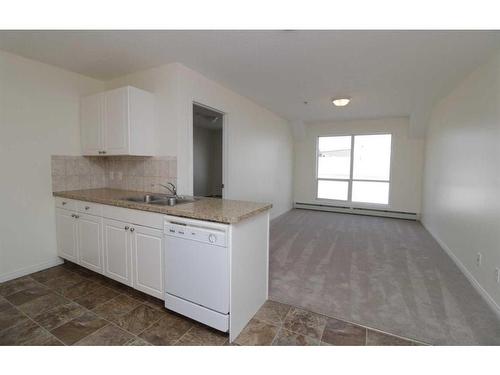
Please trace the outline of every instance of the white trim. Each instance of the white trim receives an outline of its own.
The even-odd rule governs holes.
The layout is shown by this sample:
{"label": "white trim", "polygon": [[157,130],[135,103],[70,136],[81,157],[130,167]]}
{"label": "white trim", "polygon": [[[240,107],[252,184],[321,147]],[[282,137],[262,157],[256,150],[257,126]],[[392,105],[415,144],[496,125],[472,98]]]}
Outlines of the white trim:
{"label": "white trim", "polygon": [[294,208],[299,209],[315,210],[320,211],[341,213],[362,215],[369,216],[386,217],[402,219],[414,220],[419,221],[419,214],[417,213],[385,210],[366,208],[353,207],[345,206],[335,206],[322,204],[312,203],[298,202],[294,202]]}
{"label": "white trim", "polygon": [[[350,177],[348,181],[348,196],[347,201],[352,203],[352,196],[354,180],[353,181],[354,175],[354,156],[355,140],[355,136],[351,134],[351,138],[350,163]],[[316,194],[317,198],[319,198],[318,195],[318,191]],[[319,138],[318,140],[318,147],[319,145]]]}
{"label": "white trim", "polygon": [[0,282],[3,282],[15,279],[36,272],[49,268],[62,264],[65,261],[59,257],[55,257],[48,261],[30,266],[2,275],[0,275]]}
{"label": "white trim", "polygon": [[443,241],[422,221],[421,223],[424,227],[431,235],[446,253],[450,257],[465,276],[476,290],[486,302],[493,310],[500,319],[500,307],[493,298],[481,285],[468,269]]}
{"label": "white trim", "polygon": [[222,144],[222,163],[223,161],[222,170],[222,182],[223,186],[222,191],[222,198],[227,200],[227,196],[230,196],[229,192],[228,181],[228,168],[229,156],[228,152],[229,148],[229,133],[228,135],[229,128],[228,123],[229,119],[228,117],[228,113],[223,113],[222,122],[223,120],[223,126],[222,133],[223,131],[222,137],[223,135]]}
{"label": "white trim", "polygon": [[269,268],[270,240],[270,213],[271,212],[267,211],[267,216],[266,237],[266,285],[265,290],[266,302],[269,298]]}

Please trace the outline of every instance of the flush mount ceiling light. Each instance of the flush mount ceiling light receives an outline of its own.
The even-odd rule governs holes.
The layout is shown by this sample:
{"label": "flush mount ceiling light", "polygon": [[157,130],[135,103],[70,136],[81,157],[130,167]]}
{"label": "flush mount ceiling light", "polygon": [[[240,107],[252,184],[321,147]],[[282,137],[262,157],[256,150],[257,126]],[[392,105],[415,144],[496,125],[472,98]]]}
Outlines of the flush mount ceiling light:
{"label": "flush mount ceiling light", "polygon": [[334,105],[338,107],[342,107],[348,105],[351,99],[349,98],[336,98],[332,99],[333,106]]}

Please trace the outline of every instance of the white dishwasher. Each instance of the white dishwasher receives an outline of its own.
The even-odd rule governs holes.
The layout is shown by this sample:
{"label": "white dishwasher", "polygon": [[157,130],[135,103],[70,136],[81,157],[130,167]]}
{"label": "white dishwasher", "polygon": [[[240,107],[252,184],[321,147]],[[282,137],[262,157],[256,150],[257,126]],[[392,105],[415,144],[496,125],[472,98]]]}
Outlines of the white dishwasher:
{"label": "white dishwasher", "polygon": [[165,307],[219,330],[227,332],[229,328],[230,265],[229,250],[227,242],[228,232],[226,225],[182,218],[166,216],[164,224],[165,246]]}

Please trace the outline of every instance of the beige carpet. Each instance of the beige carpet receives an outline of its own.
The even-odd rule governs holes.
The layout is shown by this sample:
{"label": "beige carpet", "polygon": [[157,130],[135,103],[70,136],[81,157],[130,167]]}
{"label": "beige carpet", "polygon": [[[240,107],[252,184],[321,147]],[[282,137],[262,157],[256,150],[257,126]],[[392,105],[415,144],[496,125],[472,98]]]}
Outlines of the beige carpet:
{"label": "beige carpet", "polygon": [[420,223],[414,221],[304,210],[293,210],[272,222],[270,237],[270,298],[275,300],[399,335],[412,338],[432,344],[459,345],[500,345],[500,320],[490,308],[452,261]]}

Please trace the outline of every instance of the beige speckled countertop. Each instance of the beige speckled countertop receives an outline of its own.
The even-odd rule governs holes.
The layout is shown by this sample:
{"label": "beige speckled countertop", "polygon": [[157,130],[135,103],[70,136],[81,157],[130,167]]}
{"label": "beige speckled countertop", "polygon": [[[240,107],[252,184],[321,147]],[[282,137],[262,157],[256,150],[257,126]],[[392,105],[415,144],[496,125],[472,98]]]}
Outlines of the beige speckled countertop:
{"label": "beige speckled countertop", "polygon": [[173,206],[161,206],[149,204],[132,202],[124,200],[125,198],[142,196],[145,194],[155,194],[151,193],[104,188],[98,189],[91,189],[56,192],[53,193],[54,196],[115,206],[126,208],[153,212],[176,216],[222,223],[233,224],[252,216],[272,208],[272,204],[212,198],[201,198],[193,202],[180,204]]}

